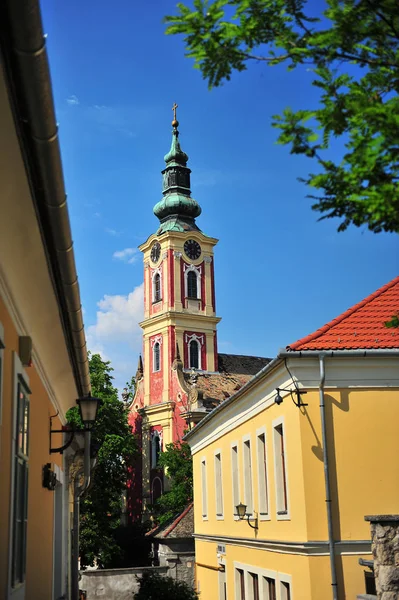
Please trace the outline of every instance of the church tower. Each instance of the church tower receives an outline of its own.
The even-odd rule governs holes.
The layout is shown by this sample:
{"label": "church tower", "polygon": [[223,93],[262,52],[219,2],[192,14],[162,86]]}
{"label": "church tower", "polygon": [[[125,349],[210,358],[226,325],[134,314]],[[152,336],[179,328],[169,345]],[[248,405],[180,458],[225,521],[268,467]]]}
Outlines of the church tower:
{"label": "church tower", "polygon": [[[160,223],[158,229],[138,248],[143,252],[144,268],[144,319],[140,324],[143,331],[143,359],[138,368],[136,393],[130,409],[130,419],[133,429],[142,439],[142,454],[134,468],[130,488],[130,514],[136,517],[166,489],[168,484],[157,464],[158,455],[167,444],[181,439],[194,414],[187,381],[194,374],[213,374],[218,371],[217,336],[217,323],[221,320],[215,314],[214,250],[217,240],[204,234],[195,222],[201,213],[200,205],[191,197],[190,170],[187,166],[188,155],[181,149],[175,103],[171,146],[164,158],[166,165],[163,171],[163,198],[154,206],[154,212]],[[197,411],[197,420],[205,414]]]}

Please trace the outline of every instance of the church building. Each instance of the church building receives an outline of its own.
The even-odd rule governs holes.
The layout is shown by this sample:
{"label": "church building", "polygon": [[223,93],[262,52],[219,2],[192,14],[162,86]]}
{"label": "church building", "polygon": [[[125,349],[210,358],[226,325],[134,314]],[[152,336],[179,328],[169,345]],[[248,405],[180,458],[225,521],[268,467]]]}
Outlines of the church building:
{"label": "church building", "polygon": [[139,248],[143,254],[144,268],[144,319],[140,324],[143,331],[143,354],[138,363],[135,395],[130,407],[130,422],[141,443],[141,451],[132,469],[127,492],[127,511],[131,520],[146,519],[147,508],[168,488],[168,481],[158,465],[158,457],[168,444],[179,440],[214,407],[237,391],[254,375],[268,363],[270,359],[218,353],[217,326],[220,320],[216,313],[214,250],[218,240],[203,233],[195,222],[201,213],[201,206],[191,197],[190,170],[187,166],[188,157],[180,146],[175,104],[171,148],[164,158],[166,165],[163,171],[163,198],[154,206],[154,213],[160,222],[158,229]]}

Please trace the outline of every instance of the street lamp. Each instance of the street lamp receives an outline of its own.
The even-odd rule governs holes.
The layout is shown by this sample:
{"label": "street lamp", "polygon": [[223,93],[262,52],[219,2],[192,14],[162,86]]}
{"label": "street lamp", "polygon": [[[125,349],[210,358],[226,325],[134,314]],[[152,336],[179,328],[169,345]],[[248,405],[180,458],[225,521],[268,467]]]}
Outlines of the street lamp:
{"label": "street lamp", "polygon": [[[84,425],[83,429],[64,427],[59,430],[52,430],[52,419],[58,415],[58,411],[56,415],[50,416],[50,444],[49,453],[62,453],[69,447],[73,440],[76,433],[89,432],[96,421],[98,409],[102,399],[92,397],[89,393],[87,396],[77,399],[76,402],[79,407],[79,414]],[[68,440],[62,447],[52,448],[51,439],[51,435],[55,433],[69,433],[70,435]]]}
{"label": "street lamp", "polygon": [[250,527],[254,529],[258,529],[258,522],[257,513],[254,512],[254,523],[253,525],[250,521],[250,514],[247,514],[247,505],[244,504],[240,502],[236,507],[236,511],[239,518],[239,520],[244,520],[245,517],[247,517],[247,521]]}

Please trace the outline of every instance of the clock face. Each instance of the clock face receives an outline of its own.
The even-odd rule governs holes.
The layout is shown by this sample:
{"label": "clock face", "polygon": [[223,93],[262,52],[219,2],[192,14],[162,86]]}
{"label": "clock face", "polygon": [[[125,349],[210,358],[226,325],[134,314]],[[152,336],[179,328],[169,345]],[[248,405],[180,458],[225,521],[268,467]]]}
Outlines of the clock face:
{"label": "clock face", "polygon": [[201,249],[200,245],[197,241],[190,239],[185,242],[184,247],[184,251],[185,253],[190,259],[195,260],[199,258],[201,254]]}
{"label": "clock face", "polygon": [[157,242],[156,241],[152,247],[150,256],[153,263],[155,263],[159,260],[161,249],[161,247],[159,243]]}

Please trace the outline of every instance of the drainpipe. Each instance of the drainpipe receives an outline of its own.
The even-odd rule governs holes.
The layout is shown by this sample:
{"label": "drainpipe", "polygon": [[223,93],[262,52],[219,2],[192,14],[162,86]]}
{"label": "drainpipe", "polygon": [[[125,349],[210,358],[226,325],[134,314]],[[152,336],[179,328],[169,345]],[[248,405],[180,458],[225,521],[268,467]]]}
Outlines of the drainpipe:
{"label": "drainpipe", "polygon": [[[90,430],[85,430],[84,435],[85,439],[84,458],[84,463],[83,470],[79,470],[76,474],[74,480],[73,518],[73,540],[72,549],[71,572],[71,600],[79,600],[79,540],[80,498],[87,489],[90,483],[91,478],[90,473],[91,469],[90,460],[91,432]],[[84,477],[84,481],[82,486],[78,485],[79,477],[83,473]]]}
{"label": "drainpipe", "polygon": [[319,386],[320,408],[321,423],[322,435],[323,458],[324,468],[326,510],[327,514],[329,551],[331,578],[332,594],[333,600],[338,600],[338,592],[336,571],[335,558],[335,553],[333,533],[331,498],[328,455],[325,409],[324,387],[325,381],[325,354],[319,354],[320,380]]}

